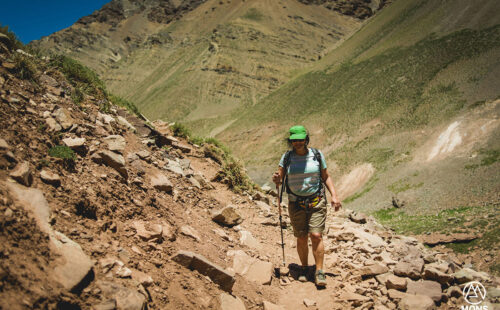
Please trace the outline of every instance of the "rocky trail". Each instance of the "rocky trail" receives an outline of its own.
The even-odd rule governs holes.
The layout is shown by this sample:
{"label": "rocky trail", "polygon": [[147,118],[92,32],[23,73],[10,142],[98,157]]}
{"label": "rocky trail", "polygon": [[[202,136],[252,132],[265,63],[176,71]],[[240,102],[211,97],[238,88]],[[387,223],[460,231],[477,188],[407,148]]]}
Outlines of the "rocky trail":
{"label": "rocky trail", "polygon": [[482,303],[490,309],[498,308],[500,279],[471,269],[451,253],[442,253],[426,248],[417,239],[393,234],[370,218],[350,210],[329,214],[325,237],[328,284],[326,289],[318,290],[311,279],[306,284],[296,281],[297,257],[292,233],[288,224],[285,230],[286,258],[289,274],[281,275],[275,270],[282,265],[280,232],[275,197],[270,189],[236,194],[217,175],[222,168],[209,150],[173,136],[167,123],[156,122],[152,125],[118,107],[102,112],[98,99],[88,96],[77,106],[71,98],[72,86],[56,71],[41,72],[34,83],[19,79],[12,72],[13,65],[4,54],[0,54],[0,274],[0,309],[232,309],[456,309],[465,304],[461,289],[470,281],[480,281],[487,289],[487,299]]}

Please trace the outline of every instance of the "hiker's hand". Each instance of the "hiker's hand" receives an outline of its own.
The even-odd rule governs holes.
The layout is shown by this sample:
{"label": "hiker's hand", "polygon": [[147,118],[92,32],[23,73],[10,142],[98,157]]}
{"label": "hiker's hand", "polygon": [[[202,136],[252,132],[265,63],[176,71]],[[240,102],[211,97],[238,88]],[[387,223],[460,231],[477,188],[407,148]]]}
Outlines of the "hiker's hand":
{"label": "hiker's hand", "polygon": [[339,211],[342,207],[342,205],[340,201],[336,200],[332,200],[331,203],[332,209],[333,207],[335,212]]}
{"label": "hiker's hand", "polygon": [[277,185],[279,185],[281,182],[280,176],[279,172],[275,172],[272,177],[272,181]]}

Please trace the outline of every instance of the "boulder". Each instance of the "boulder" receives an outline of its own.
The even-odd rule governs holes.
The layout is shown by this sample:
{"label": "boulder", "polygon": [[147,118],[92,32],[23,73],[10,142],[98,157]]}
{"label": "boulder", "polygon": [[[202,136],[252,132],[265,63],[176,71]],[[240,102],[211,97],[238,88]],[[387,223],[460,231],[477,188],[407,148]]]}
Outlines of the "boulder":
{"label": "boulder", "polygon": [[9,176],[21,184],[30,187],[33,181],[33,176],[32,176],[29,164],[26,160],[24,162],[17,164],[13,171],[10,172]]}
{"label": "boulder", "polygon": [[386,279],[385,286],[386,284],[387,289],[394,289],[402,291],[405,291],[407,288],[407,279],[393,275],[389,275]]}
{"label": "boulder", "polygon": [[160,191],[162,191],[171,194],[173,190],[173,186],[169,179],[162,173],[158,171],[156,173],[152,173],[150,181],[151,185],[151,186]]}
{"label": "boulder", "polygon": [[93,154],[91,158],[97,163],[104,164],[114,169],[118,172],[126,179],[128,178],[128,173],[125,167],[125,161],[122,155],[106,150],[105,150]]}
{"label": "boulder", "polygon": [[442,293],[441,286],[438,282],[427,280],[421,281],[410,281],[407,285],[407,293],[415,295],[422,295],[430,297],[436,303],[440,301],[442,297]]}
{"label": "boulder", "polygon": [[50,171],[43,169],[40,174],[40,177],[43,182],[57,187],[60,186],[61,182],[60,176],[58,174],[50,172]]}
{"label": "boulder", "polygon": [[379,274],[383,274],[389,271],[388,267],[379,263],[375,263],[367,266],[362,267],[360,271],[361,275],[361,276],[365,277],[379,275]]}
{"label": "boulder", "polygon": [[123,126],[129,130],[133,132],[137,132],[137,129],[131,124],[125,118],[121,116],[117,116],[116,121]]}
{"label": "boulder", "polygon": [[172,160],[168,160],[167,165],[163,168],[165,169],[176,174],[183,176],[185,176],[185,174],[180,164],[176,161]]}
{"label": "boulder", "polygon": [[67,109],[63,108],[59,108],[52,113],[52,115],[57,121],[61,126],[63,130],[66,130],[70,128],[74,123],[75,122],[70,113]]}
{"label": "boulder", "polygon": [[424,279],[429,280],[433,280],[438,282],[441,284],[451,283],[453,280],[453,276],[445,273],[437,269],[432,267],[433,266],[426,265],[424,268],[423,277]]}
{"label": "boulder", "polygon": [[161,225],[155,224],[151,224],[140,221],[133,221],[132,226],[136,231],[137,236],[141,238],[142,240],[147,241],[152,240],[150,239],[161,238],[162,236],[163,228]]}
{"label": "boulder", "polygon": [[48,127],[49,131],[61,131],[62,129],[62,127],[54,118],[50,117],[48,119],[47,117],[45,121]]}
{"label": "boulder", "polygon": [[435,309],[435,305],[433,301],[430,297],[423,295],[417,295],[405,294],[399,303],[399,308],[397,309],[408,310],[428,310]]}
{"label": "boulder", "polygon": [[103,113],[98,112],[96,120],[109,125],[116,122],[116,121],[113,116]]}
{"label": "boulder", "polygon": [[200,273],[209,277],[212,281],[220,286],[223,290],[227,292],[231,292],[235,281],[234,275],[231,274],[222,269],[221,267],[207,260],[204,256],[187,251],[179,251],[172,259],[172,260],[189,269],[196,270]]}
{"label": "boulder", "polygon": [[415,280],[420,279],[421,277],[422,268],[423,266],[419,264],[414,264],[406,262],[399,262],[395,265],[394,270],[394,274],[403,277],[408,277]]}
{"label": "boulder", "polygon": [[461,284],[476,280],[483,281],[485,281],[489,279],[489,275],[483,272],[478,272],[472,269],[468,268],[464,268],[452,274],[452,275],[456,280],[459,284]]}
{"label": "boulder", "polygon": [[85,145],[86,139],[84,138],[66,138],[62,140],[65,145],[70,148],[78,152],[82,151],[85,149]]}
{"label": "boulder", "polygon": [[146,297],[140,293],[136,290],[127,288],[115,283],[108,282],[102,281],[98,281],[97,286],[101,291],[104,296],[108,298],[116,301],[116,310],[143,310],[146,304]]}
{"label": "boulder", "polygon": [[107,147],[109,151],[114,151],[120,153],[124,151],[126,144],[125,138],[123,136],[117,135],[111,135],[104,138],[103,137],[103,142],[106,143]]}
{"label": "boulder", "polygon": [[271,283],[271,279],[273,272],[273,267],[272,263],[263,261],[249,256],[243,250],[239,250],[235,252],[233,263],[233,270],[238,274],[242,275],[247,279],[263,285],[267,285]]}
{"label": "boulder", "polygon": [[50,215],[50,208],[41,190],[28,188],[12,183],[6,183],[9,189],[21,204],[25,210],[33,216],[40,230],[48,234],[49,238],[50,248],[54,253],[50,255],[56,258],[51,262],[50,267],[51,271],[46,275],[52,277],[66,289],[72,291],[78,291],[88,284],[88,281],[93,272],[92,270],[93,264],[92,260],[84,253],[81,247],[63,234],[53,230],[49,223]]}
{"label": "boulder", "polygon": [[218,297],[219,308],[217,309],[224,310],[246,310],[246,308],[244,304],[241,300],[241,299],[235,296],[233,296],[227,293],[221,293]]}
{"label": "boulder", "polygon": [[236,210],[234,206],[231,205],[226,207],[221,210],[214,212],[212,216],[212,220],[222,225],[231,227],[239,224],[243,221],[241,217]]}

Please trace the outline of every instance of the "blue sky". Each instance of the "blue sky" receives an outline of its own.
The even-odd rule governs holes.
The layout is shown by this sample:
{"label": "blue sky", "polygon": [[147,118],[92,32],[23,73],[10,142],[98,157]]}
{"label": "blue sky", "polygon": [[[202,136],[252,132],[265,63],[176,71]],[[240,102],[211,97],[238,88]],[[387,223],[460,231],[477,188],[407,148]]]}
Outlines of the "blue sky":
{"label": "blue sky", "polygon": [[110,0],[0,0],[0,24],[3,26],[7,25],[18,37],[25,44],[29,42],[51,34],[57,31],[68,27],[77,21],[81,17],[89,15],[96,10],[100,9],[105,3],[110,2]]}

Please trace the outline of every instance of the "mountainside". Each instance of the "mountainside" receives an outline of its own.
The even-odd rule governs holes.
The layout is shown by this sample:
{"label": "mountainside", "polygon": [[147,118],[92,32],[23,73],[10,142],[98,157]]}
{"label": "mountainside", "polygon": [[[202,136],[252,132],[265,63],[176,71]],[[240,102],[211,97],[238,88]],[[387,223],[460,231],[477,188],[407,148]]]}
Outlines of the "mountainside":
{"label": "mountainside", "polygon": [[217,136],[229,144],[239,156],[245,159],[251,176],[260,182],[267,182],[286,146],[284,141],[287,128],[296,123],[304,124],[311,132],[313,146],[323,149],[342,196],[353,209],[374,211],[392,206],[393,197],[406,202],[405,214],[432,213],[442,209],[479,205],[499,205],[499,127],[500,63],[497,56],[500,51],[500,27],[498,23],[499,9],[495,1],[481,1],[473,5],[468,1],[433,1],[401,0],[395,2],[368,21],[361,29],[315,64],[309,71],[296,77],[246,111],[240,111],[233,124]]}
{"label": "mountainside", "polygon": [[[174,137],[169,125],[160,121],[150,124],[107,101],[99,89],[75,98],[78,86],[87,91],[98,85],[84,82],[92,74],[78,63],[60,63],[37,58],[18,48],[15,52],[10,38],[0,33],[0,214],[0,309],[94,309],[98,310],[195,309],[307,309],[312,305],[321,310],[362,308],[391,309],[451,309],[466,304],[461,291],[467,291],[466,283],[473,280],[481,281],[487,291],[487,298],[469,296],[469,300],[493,309],[498,306],[499,277],[470,269],[472,263],[485,270],[483,258],[498,254],[494,252],[480,255],[456,255],[446,248],[428,249],[423,246],[478,238],[474,234],[431,235],[418,239],[395,234],[363,214],[347,210],[328,216],[325,240],[325,265],[328,275],[326,289],[318,290],[310,280],[315,266],[309,266],[308,283],[297,281],[298,268],[292,232],[285,228],[286,257],[281,256],[279,222],[273,193],[260,191],[248,186],[238,194],[231,190],[230,176],[224,174],[228,154],[208,142],[201,147]],[[289,227],[290,221],[285,212],[284,227]],[[490,220],[498,222],[498,216]]]}
{"label": "mountainside", "polygon": [[[175,121],[209,119],[217,117],[222,125],[230,120],[226,117],[231,111],[249,107],[290,79],[294,73],[315,61],[331,46],[359,27],[361,18],[366,18],[384,6],[385,1],[351,1],[348,6],[341,1],[325,1],[321,2],[288,0],[220,1],[136,1],[114,0],[90,16],[82,18],[74,25],[32,44],[44,50],[68,55],[95,69],[112,91],[136,103],[143,113],[150,118],[163,118]],[[355,17],[347,17],[338,10]]]}

